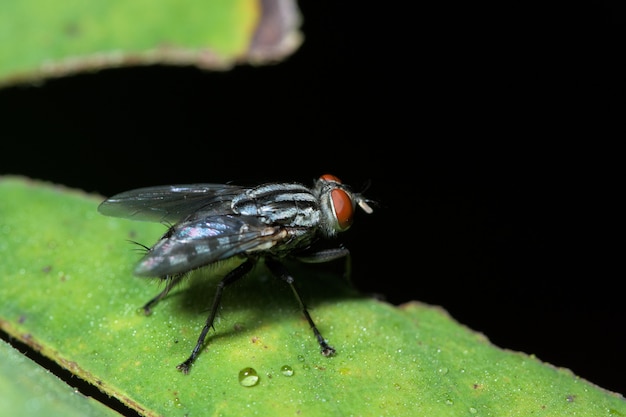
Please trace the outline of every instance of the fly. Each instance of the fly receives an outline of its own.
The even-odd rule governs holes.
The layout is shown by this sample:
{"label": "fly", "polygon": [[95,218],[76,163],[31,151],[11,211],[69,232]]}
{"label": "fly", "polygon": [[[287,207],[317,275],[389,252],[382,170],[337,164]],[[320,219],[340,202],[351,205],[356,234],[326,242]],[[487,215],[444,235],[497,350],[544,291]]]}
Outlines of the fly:
{"label": "fly", "polygon": [[262,258],[270,272],[287,283],[291,288],[324,356],[332,356],[336,351],[322,336],[310,315],[294,283],[294,279],[280,261],[288,257],[311,263],[326,262],[347,256],[350,252],[343,247],[321,250],[312,249],[317,240],[331,238],[349,229],[357,205],[368,214],[373,212],[367,201],[360,193],[355,193],[335,176],[326,174],[316,180],[312,188],[297,183],[268,183],[252,187],[224,184],[202,184],[159,186],[136,189],[117,194],[101,203],[97,210],[102,214],[142,221],[162,222],[171,225],[166,232],[146,253],[136,266],[134,272],[136,276],[159,277],[166,281],[166,287],[142,307],[146,314],[177,285],[189,271],[232,257],[241,257],[244,261],[219,282],[207,320],[189,357],[176,367],[186,374],[198,356],[216,316],[224,288],[241,278]]}

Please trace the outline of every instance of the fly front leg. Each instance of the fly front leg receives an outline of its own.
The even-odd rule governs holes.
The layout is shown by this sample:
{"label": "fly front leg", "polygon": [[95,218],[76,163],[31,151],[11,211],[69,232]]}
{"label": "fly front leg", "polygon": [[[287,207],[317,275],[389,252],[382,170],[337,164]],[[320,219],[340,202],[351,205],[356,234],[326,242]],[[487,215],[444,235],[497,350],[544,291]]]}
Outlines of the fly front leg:
{"label": "fly front leg", "polygon": [[345,281],[351,282],[352,266],[351,255],[348,249],[341,247],[340,248],[336,248],[321,250],[303,255],[301,254],[296,257],[299,261],[306,263],[324,263],[343,258],[345,259],[344,274]]}
{"label": "fly front leg", "polygon": [[327,356],[331,356],[335,354],[335,349],[327,343],[327,342],[323,337],[312,319],[303,301],[296,288],[293,278],[281,263],[271,258],[267,257],[265,261],[267,267],[275,276],[283,280],[289,284],[295,296],[298,301],[302,311],[312,330],[321,348],[322,355]]}
{"label": "fly front leg", "polygon": [[256,261],[256,258],[248,258],[246,261],[230,272],[221,280],[217,287],[212,306],[209,314],[195,346],[190,356],[182,363],[176,367],[180,370],[187,375],[191,366],[197,357],[204,343],[204,341],[209,330],[213,325],[221,300],[224,288],[241,278],[252,269]]}

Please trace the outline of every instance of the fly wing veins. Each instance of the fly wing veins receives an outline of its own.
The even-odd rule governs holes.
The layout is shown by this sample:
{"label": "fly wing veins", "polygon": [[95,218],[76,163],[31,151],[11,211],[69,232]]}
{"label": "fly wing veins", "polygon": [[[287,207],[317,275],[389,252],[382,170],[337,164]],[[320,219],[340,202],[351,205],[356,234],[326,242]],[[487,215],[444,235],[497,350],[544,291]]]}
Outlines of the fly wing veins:
{"label": "fly wing veins", "polygon": [[114,217],[128,218],[134,220],[175,223],[200,210],[210,214],[231,214],[230,206],[233,198],[243,192],[247,188],[233,185],[207,184],[171,185],[140,188],[120,193],[109,198],[99,205],[98,210],[101,214]]}

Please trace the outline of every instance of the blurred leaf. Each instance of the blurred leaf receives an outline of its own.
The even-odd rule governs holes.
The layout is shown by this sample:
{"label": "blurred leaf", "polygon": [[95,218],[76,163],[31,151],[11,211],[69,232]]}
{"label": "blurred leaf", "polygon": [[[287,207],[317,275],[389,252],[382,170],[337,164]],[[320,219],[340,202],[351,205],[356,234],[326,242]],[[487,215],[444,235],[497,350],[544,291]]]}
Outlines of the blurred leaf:
{"label": "blurred leaf", "polygon": [[[0,328],[144,415],[291,415],[324,416],[346,415],[425,416],[626,416],[625,398],[525,354],[503,350],[493,345],[483,336],[457,323],[440,308],[415,302],[398,307],[358,295],[337,273],[316,264],[292,268],[320,330],[337,350],[336,357],[323,357],[288,287],[269,276],[261,265],[248,277],[226,290],[221,315],[190,375],[184,375],[174,367],[188,356],[203,324],[218,280],[228,269],[228,263],[194,273],[183,287],[169,294],[148,318],[136,310],[159,290],[158,281],[131,277],[132,266],[139,256],[127,239],[152,244],[164,231],[163,225],[103,217],[96,212],[102,197],[91,196],[57,186],[15,177],[0,177]],[[244,387],[237,380],[240,370],[252,366],[261,378],[256,386]],[[287,365],[295,372],[289,377],[280,372]]]}
{"label": "blurred leaf", "polygon": [[3,341],[0,341],[0,393],[0,409],[4,415],[24,417],[33,416],[62,417],[109,417],[120,416],[120,414],[92,399],[75,392],[72,388],[58,378],[27,358]]}
{"label": "blurred leaf", "polygon": [[300,45],[301,36],[298,30],[300,15],[294,0],[68,0],[61,1],[41,0],[3,0],[0,4],[0,85],[28,81],[111,67],[147,64],[193,65],[204,69],[226,69],[237,63],[264,63],[283,59]]}

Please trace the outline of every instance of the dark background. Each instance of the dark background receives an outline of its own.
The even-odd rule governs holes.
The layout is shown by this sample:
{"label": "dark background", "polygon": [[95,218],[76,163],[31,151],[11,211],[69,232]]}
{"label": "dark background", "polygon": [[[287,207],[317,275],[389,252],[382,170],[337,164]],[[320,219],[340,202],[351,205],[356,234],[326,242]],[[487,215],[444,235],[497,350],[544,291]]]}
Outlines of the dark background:
{"label": "dark background", "polygon": [[486,335],[499,347],[528,353],[612,391],[626,394],[623,322],[625,310],[620,281],[624,279],[622,218],[623,162],[616,144],[625,138],[613,125],[623,114],[624,84],[623,41],[626,37],[624,7],[610,2],[560,7],[526,3],[515,5],[457,2],[400,9],[369,2],[314,1],[301,4],[305,44],[282,64],[255,68],[242,66],[225,73],[210,73],[191,68],[152,67],[117,69],[0,90],[1,174],[20,174],[106,195],[141,186],[172,183],[282,180],[308,182],[329,171],[358,189],[370,183],[365,195],[378,202],[373,215],[358,214],[353,228],[342,237],[353,253],[354,283],[364,292],[381,294],[394,304],[415,300],[443,306],[456,320]]}

